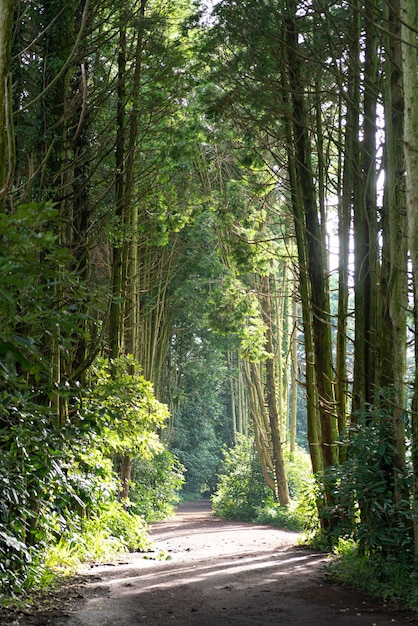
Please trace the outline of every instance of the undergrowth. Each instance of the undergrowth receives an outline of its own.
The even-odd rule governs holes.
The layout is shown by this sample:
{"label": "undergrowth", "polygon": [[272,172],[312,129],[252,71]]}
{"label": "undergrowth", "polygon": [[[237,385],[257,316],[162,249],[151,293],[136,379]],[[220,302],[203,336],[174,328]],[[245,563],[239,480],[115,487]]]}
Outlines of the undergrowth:
{"label": "undergrowth", "polygon": [[13,589],[11,576],[12,572],[8,572],[7,585],[0,585],[0,603],[2,597],[8,603],[14,596],[17,600],[21,594],[43,589],[55,584],[60,578],[75,574],[78,568],[84,563],[109,561],[124,553],[136,551],[143,552],[148,552],[153,549],[153,545],[148,536],[148,526],[142,517],[125,511],[120,503],[114,502],[103,508],[99,515],[86,519],[82,519],[75,517],[71,525],[61,536],[58,541],[50,545],[42,552],[35,553],[28,564],[24,580],[22,580],[17,592]]}
{"label": "undergrowth", "polygon": [[351,540],[339,540],[334,550],[335,556],[328,567],[328,574],[334,580],[349,587],[364,591],[375,597],[400,607],[409,609],[418,614],[418,571],[409,564],[404,563],[394,558],[385,558],[381,555],[367,555],[361,554],[357,543]]}
{"label": "undergrowth", "polygon": [[314,497],[311,493],[314,484],[309,457],[303,450],[298,449],[291,455],[287,452],[287,461],[286,465],[291,501],[288,506],[282,506],[276,501],[272,492],[267,486],[264,479],[259,459],[254,447],[252,439],[240,436],[237,445],[231,449],[225,450],[217,490],[212,497],[212,501],[214,513],[224,519],[233,519],[277,526],[287,530],[302,531],[312,525],[312,520],[317,517]]}
{"label": "undergrowth", "polygon": [[125,511],[120,503],[113,502],[97,516],[87,520],[82,520],[80,527],[75,526],[72,531],[65,533],[56,544],[50,547],[45,556],[45,565],[50,570],[56,570],[71,573],[84,562],[100,562],[109,560],[122,553],[137,551],[147,552],[152,548],[152,544],[148,537],[146,523],[142,517]]}

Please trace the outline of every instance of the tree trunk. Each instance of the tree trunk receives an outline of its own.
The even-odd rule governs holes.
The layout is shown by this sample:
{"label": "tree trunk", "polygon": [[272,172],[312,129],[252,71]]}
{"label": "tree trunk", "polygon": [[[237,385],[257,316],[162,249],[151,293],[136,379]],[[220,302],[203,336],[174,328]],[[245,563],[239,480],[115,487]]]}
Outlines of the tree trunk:
{"label": "tree trunk", "polygon": [[230,399],[231,414],[232,428],[232,440],[235,445],[236,443],[236,435],[238,431],[238,420],[237,416],[238,412],[237,407],[238,390],[237,388],[238,384],[237,379],[237,369],[233,361],[233,354],[229,349],[227,352],[227,358],[229,377]]}
{"label": "tree trunk", "polygon": [[336,357],[336,397],[340,435],[346,431],[348,418],[347,394],[348,390],[347,359],[347,331],[349,288],[349,265],[350,229],[352,221],[353,203],[359,188],[358,179],[360,169],[359,156],[359,142],[358,135],[360,108],[360,11],[357,0],[353,7],[353,16],[350,27],[348,52],[349,56],[347,83],[347,100],[341,104],[345,113],[344,150],[341,199],[338,206],[339,252],[338,281],[338,309]]}
{"label": "tree trunk", "polygon": [[280,429],[280,425],[281,419],[278,411],[277,396],[277,390],[275,366],[273,337],[272,300],[269,276],[265,276],[262,281],[261,285],[262,293],[262,305],[263,319],[266,326],[266,351],[273,356],[266,360],[266,391],[269,420],[272,443],[272,456],[277,495],[279,502],[281,506],[286,506],[290,502],[284,461],[282,441]]}
{"label": "tree trunk", "polygon": [[293,306],[292,317],[293,315],[293,328],[291,338],[291,369],[292,373],[291,388],[290,415],[290,443],[289,448],[291,456],[295,452],[296,446],[297,424],[297,409],[298,387],[298,375],[297,356],[298,334],[298,304],[295,296],[294,295],[292,300]]}
{"label": "tree trunk", "polygon": [[11,104],[12,103],[11,92],[11,46],[13,27],[13,9],[14,5],[13,0],[0,0],[0,203],[7,194],[11,186],[12,182],[14,166],[14,139]]}
{"label": "tree trunk", "polygon": [[129,454],[124,454],[122,458],[120,474],[121,488],[119,497],[126,511],[128,507],[129,496],[132,467],[133,460]]}
{"label": "tree trunk", "polygon": [[405,436],[404,417],[406,409],[406,379],[407,321],[406,314],[408,306],[407,271],[407,231],[404,180],[405,174],[403,151],[403,109],[401,41],[400,4],[398,0],[394,0],[388,7],[389,34],[386,38],[385,122],[385,190],[382,214],[382,237],[383,241],[382,260],[381,296],[380,300],[383,304],[382,319],[381,377],[379,386],[389,392],[386,409],[390,411],[393,424],[393,440],[395,451],[393,462],[393,473],[395,485],[395,501],[399,503],[408,494],[403,494],[398,478],[405,469]]}
{"label": "tree trunk", "polygon": [[117,122],[115,156],[115,212],[118,219],[119,234],[117,243],[113,245],[112,253],[111,296],[109,320],[109,352],[112,359],[117,358],[120,354],[122,348],[124,319],[124,287],[123,276],[127,273],[123,271],[125,241],[126,237],[124,219],[124,195],[125,173],[124,169],[125,161],[125,147],[126,125],[125,118],[126,96],[126,27],[124,15],[120,15],[121,20],[119,39],[117,97]]}
{"label": "tree trunk", "polygon": [[325,261],[325,243],[323,235],[324,229],[319,222],[312,168],[310,146],[304,99],[304,87],[300,72],[300,62],[298,56],[298,34],[293,4],[292,12],[286,21],[286,37],[288,48],[289,84],[291,97],[296,176],[303,208],[305,224],[307,270],[310,290],[310,302],[312,317],[313,342],[318,398],[318,407],[321,425],[321,443],[324,467],[335,465],[338,461],[337,437],[338,433],[333,380],[333,370],[328,277],[328,272]]}
{"label": "tree trunk", "polygon": [[125,174],[125,184],[123,194],[123,207],[126,225],[129,230],[127,245],[127,257],[125,299],[125,352],[133,355],[135,359],[139,359],[140,354],[139,337],[139,303],[140,283],[139,260],[139,235],[138,231],[139,201],[133,198],[135,178],[135,171],[138,137],[138,120],[140,113],[140,85],[142,69],[143,47],[143,24],[147,0],[141,0],[136,31],[136,45],[132,86],[129,96],[130,110],[127,128],[128,141],[126,159],[124,166]]}
{"label": "tree trunk", "polygon": [[264,478],[268,487],[277,495],[276,484],[274,477],[274,465],[272,459],[272,455],[270,442],[271,438],[270,427],[265,405],[261,382],[261,378],[259,370],[259,364],[244,361],[243,365],[246,379],[249,406],[253,422],[255,444],[259,457]]}
{"label": "tree trunk", "polygon": [[409,250],[412,268],[414,295],[415,327],[415,373],[414,390],[412,406],[412,452],[414,473],[413,490],[413,507],[415,558],[418,564],[418,373],[418,343],[417,339],[418,319],[418,169],[418,102],[417,98],[418,86],[416,55],[417,6],[415,0],[401,0],[401,29],[404,99],[404,140],[403,144],[406,170],[406,201],[409,242]]}
{"label": "tree trunk", "polygon": [[353,393],[353,416],[367,412],[367,408],[373,404],[376,389],[378,361],[377,356],[377,324],[378,244],[376,188],[376,107],[378,91],[377,80],[377,31],[375,22],[377,13],[376,1],[365,2],[364,92],[363,131],[362,154],[362,197],[357,199],[354,209],[354,227],[355,257],[354,280],[356,317],[355,322],[355,351]]}
{"label": "tree trunk", "polygon": [[[321,427],[319,415],[313,336],[312,330],[311,297],[307,265],[306,227],[301,195],[296,174],[296,159],[291,128],[291,120],[286,116],[283,121],[285,130],[289,182],[298,258],[298,283],[301,306],[304,336],[306,393],[307,409],[307,430],[311,461],[314,474],[321,475],[324,465],[321,450]],[[285,74],[282,72],[282,96],[286,107],[290,110],[291,104],[289,100],[289,94],[290,90],[287,83]]]}

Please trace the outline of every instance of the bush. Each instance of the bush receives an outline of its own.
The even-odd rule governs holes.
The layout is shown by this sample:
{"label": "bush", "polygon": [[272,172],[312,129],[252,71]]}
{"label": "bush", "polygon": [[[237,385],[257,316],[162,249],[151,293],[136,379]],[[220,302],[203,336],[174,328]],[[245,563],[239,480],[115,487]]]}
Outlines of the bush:
{"label": "bush", "polygon": [[372,557],[359,553],[358,544],[352,540],[339,540],[335,548],[336,557],[328,567],[328,573],[335,580],[348,586],[365,591],[373,596],[411,610],[418,611],[418,573],[407,568],[395,560],[384,558],[380,555]]}
{"label": "bush", "polygon": [[271,498],[271,502],[267,502],[264,506],[260,507],[255,521],[259,523],[268,524],[295,531],[306,531],[311,536],[316,533],[319,528],[319,523],[315,495],[315,482],[312,472],[311,461],[308,452],[297,446],[295,451],[291,454],[288,450],[285,450],[285,459],[289,493],[292,502],[285,508]]}
{"label": "bush", "polygon": [[258,509],[258,513],[254,521],[259,524],[270,525],[293,531],[300,531],[304,529],[305,519],[300,509],[298,509],[297,501],[292,501],[288,506],[282,507],[279,503],[275,502],[268,503]]}
{"label": "bush", "polygon": [[271,491],[266,484],[262,472],[261,465],[252,440],[239,435],[237,445],[230,449],[225,450],[217,490],[212,497],[213,509],[215,514],[225,519],[252,520],[256,519],[260,507],[272,500]]}
{"label": "bush", "polygon": [[105,506],[101,512],[90,519],[83,520],[79,519],[74,522],[72,529],[63,534],[59,541],[48,549],[45,560],[46,566],[51,569],[73,571],[83,562],[108,560],[122,553],[137,551],[143,552],[148,551],[153,547],[148,537],[148,526],[141,516],[126,512],[120,503],[113,502]]}
{"label": "bush", "polygon": [[184,482],[184,468],[170,451],[166,449],[151,459],[135,459],[133,463],[132,474],[133,483],[130,491],[131,511],[142,516],[149,522],[161,520],[173,514],[175,505],[180,501],[179,492]]}
{"label": "bush", "polygon": [[292,497],[290,505],[286,507],[281,506],[275,499],[271,489],[266,485],[258,456],[252,439],[239,436],[237,445],[229,450],[225,451],[217,490],[212,497],[213,508],[216,515],[226,519],[235,519],[273,525],[295,531],[308,530],[310,534],[314,533],[319,527],[318,517],[316,505],[315,482],[312,475],[309,455],[298,447],[292,456],[287,450],[285,454],[289,486],[289,491]]}
{"label": "bush", "polygon": [[[364,422],[357,425],[351,429],[347,443],[348,459],[338,467],[329,468],[325,476],[329,489],[333,490],[333,506],[323,512],[336,521],[332,536],[336,541],[339,537],[351,538],[360,545],[364,554],[403,559],[406,566],[411,566],[413,558],[412,513],[408,495],[397,499],[395,495],[395,483],[394,460],[396,452],[393,442],[391,419],[382,409],[375,409]],[[411,482],[410,467],[403,474],[397,469],[396,486],[400,494],[409,494],[411,490]]]}

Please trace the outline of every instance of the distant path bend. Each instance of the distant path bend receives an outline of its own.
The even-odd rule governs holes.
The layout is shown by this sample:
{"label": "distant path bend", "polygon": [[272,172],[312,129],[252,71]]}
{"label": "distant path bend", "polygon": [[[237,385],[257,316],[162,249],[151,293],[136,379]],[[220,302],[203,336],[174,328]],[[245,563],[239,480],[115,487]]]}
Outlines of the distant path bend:
{"label": "distant path bend", "polygon": [[297,534],[266,526],[224,521],[212,516],[209,501],[181,504],[174,519],[152,525],[152,538],[158,547],[152,555],[130,554],[122,564],[97,566],[90,571],[90,581],[86,584],[84,604],[71,616],[56,618],[53,626],[163,626],[172,624],[178,626],[269,626],[273,625],[296,626],[386,626],[418,624],[405,613],[397,612],[360,595],[324,581],[325,554],[295,548]]}

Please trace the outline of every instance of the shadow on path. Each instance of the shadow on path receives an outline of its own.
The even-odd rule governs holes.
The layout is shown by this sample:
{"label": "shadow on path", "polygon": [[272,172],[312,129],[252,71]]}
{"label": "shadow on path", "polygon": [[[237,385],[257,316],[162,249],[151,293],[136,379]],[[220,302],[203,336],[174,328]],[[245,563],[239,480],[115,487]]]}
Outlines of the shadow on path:
{"label": "shadow on path", "polygon": [[388,626],[417,623],[406,616],[340,587],[324,582],[326,555],[294,547],[297,534],[265,526],[223,521],[211,516],[209,502],[181,505],[174,519],[152,526],[152,536],[157,546],[155,553],[148,555],[130,554],[123,564],[102,566],[92,569],[90,582],[85,587],[85,603],[69,618],[56,618],[54,626],[159,626],[173,624],[180,626],[223,626],[280,625],[284,626],[313,624],[317,626]]}

